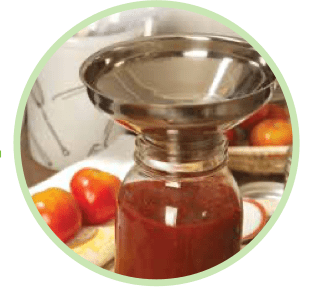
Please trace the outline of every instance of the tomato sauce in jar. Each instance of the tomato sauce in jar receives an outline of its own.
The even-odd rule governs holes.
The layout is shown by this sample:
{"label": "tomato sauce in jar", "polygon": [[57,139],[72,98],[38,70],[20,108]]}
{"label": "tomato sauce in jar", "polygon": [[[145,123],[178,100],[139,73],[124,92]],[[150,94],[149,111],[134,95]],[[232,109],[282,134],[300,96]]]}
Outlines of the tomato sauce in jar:
{"label": "tomato sauce in jar", "polygon": [[115,272],[127,276],[146,279],[166,279],[187,276],[209,269],[227,260],[240,250],[240,241],[242,226],[242,209],[240,200],[233,189],[216,176],[199,181],[180,182],[154,181],[143,181],[127,183],[123,188],[121,192],[116,224],[116,245],[117,249],[115,265]]}

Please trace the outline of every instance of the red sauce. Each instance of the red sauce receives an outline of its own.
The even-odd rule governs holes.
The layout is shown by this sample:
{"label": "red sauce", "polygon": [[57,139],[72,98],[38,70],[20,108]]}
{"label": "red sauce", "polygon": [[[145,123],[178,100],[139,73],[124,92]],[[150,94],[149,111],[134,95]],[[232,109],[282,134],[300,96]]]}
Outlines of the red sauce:
{"label": "red sauce", "polygon": [[190,182],[181,183],[180,188],[166,186],[164,181],[143,181],[126,184],[122,190],[117,217],[116,245],[117,247],[115,271],[120,274],[132,277],[150,279],[162,279],[175,278],[194,274],[211,268],[225,261],[240,250],[240,239],[242,224],[242,211],[239,200],[233,189],[223,183],[221,179],[216,177],[205,181]]}

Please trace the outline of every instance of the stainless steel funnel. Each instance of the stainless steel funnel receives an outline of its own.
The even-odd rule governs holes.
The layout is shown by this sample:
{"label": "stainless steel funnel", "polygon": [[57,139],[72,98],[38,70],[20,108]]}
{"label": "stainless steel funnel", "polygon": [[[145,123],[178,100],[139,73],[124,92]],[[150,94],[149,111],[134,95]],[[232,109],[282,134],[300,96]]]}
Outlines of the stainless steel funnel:
{"label": "stainless steel funnel", "polygon": [[88,58],[83,64],[80,70],[80,76],[87,88],[88,94],[92,102],[99,108],[114,117],[113,118],[137,133],[144,133],[155,137],[171,132],[192,134],[199,133],[205,134],[213,131],[226,129],[231,127],[250,115],[271,98],[275,83],[275,77],[268,65],[255,49],[243,40],[227,37],[204,35],[168,35],[147,38],[120,43],[103,49]]}

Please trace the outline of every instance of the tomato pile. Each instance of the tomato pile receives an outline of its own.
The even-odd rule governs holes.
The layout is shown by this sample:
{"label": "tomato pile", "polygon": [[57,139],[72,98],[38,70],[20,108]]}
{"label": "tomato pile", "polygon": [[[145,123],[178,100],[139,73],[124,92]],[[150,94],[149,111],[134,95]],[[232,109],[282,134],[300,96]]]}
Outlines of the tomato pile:
{"label": "tomato pile", "polygon": [[57,237],[65,243],[75,236],[79,231],[83,225],[96,225],[103,224],[114,218],[117,205],[117,198],[121,182],[116,176],[91,168],[85,168],[75,173],[70,182],[70,193],[60,188],[50,188],[42,192],[36,194],[32,196],[34,202],[37,209],[47,224]]}
{"label": "tomato pile", "polygon": [[285,108],[276,104],[267,104],[260,109],[240,124],[234,129],[228,130],[226,133],[230,146],[243,145],[243,142],[251,146],[279,146],[292,145],[292,127],[290,121],[289,111]]}

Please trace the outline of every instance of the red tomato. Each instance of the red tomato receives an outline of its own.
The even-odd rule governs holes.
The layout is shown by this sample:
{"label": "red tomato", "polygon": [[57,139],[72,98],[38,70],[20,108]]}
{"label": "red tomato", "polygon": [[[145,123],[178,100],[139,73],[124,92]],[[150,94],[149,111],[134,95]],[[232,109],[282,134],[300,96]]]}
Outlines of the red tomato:
{"label": "red tomato", "polygon": [[39,212],[45,221],[52,231],[56,234],[58,238],[65,242],[67,241],[76,235],[80,229],[82,225],[82,215],[80,210],[72,194],[61,189],[55,188],[50,188],[42,192],[36,194],[32,196],[32,198]]}
{"label": "red tomato", "polygon": [[118,178],[108,173],[103,172],[99,170],[90,168],[85,168],[75,173],[70,184],[71,190],[82,211],[83,217],[83,223],[88,225],[105,223],[107,221],[115,217],[115,212],[116,210],[118,193],[121,183]]}
{"label": "red tomato", "polygon": [[278,105],[274,104],[270,104],[269,107],[269,111],[268,118],[278,119],[289,120],[290,118],[289,112],[288,109]]}
{"label": "red tomato", "polygon": [[280,119],[268,119],[261,122],[254,127],[250,134],[250,144],[254,146],[269,146],[292,145],[292,127],[289,121],[284,120]]}
{"label": "red tomato", "polygon": [[266,104],[256,112],[245,120],[239,125],[242,129],[247,130],[249,130],[253,128],[257,123],[261,121],[268,116],[269,112],[269,106],[270,105]]}

